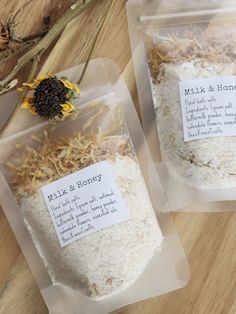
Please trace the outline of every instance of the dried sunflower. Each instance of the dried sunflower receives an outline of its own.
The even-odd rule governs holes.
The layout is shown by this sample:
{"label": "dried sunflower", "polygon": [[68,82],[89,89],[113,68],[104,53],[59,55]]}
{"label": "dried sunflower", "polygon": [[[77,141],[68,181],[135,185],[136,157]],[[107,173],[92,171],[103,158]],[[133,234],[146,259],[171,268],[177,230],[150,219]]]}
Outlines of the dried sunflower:
{"label": "dried sunflower", "polygon": [[75,112],[78,112],[78,108],[75,103],[75,100],[79,97],[80,93],[80,89],[78,85],[69,81],[65,78],[58,78],[53,75],[45,75],[47,76],[42,76],[30,83],[24,83],[23,86],[28,86],[29,91],[33,91],[32,97],[25,97],[22,103],[21,107],[29,110],[33,114],[38,115],[48,120],[53,122],[60,121]]}

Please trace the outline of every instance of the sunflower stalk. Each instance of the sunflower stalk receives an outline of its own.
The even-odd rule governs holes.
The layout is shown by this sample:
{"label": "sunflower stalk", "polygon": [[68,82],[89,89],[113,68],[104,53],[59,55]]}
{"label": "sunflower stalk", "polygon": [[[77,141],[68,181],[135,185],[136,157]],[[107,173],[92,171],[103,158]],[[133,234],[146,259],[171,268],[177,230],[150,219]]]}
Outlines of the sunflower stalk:
{"label": "sunflower stalk", "polygon": [[40,53],[43,53],[50,45],[59,35],[64,29],[68,23],[87,9],[87,8],[98,0],[88,0],[82,2],[78,1],[72,5],[70,9],[61,17],[41,40],[26,53],[19,59],[16,65],[13,69],[7,76],[4,80],[0,81],[0,93],[6,89],[19,71],[31,60]]}

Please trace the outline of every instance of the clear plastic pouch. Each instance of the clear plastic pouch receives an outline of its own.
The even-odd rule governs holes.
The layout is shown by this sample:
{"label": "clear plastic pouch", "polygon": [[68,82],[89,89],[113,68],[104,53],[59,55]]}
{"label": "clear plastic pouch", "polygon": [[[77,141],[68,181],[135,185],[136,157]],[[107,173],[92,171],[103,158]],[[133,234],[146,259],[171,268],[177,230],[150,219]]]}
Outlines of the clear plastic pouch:
{"label": "clear plastic pouch", "polygon": [[144,132],[155,163],[149,166],[149,179],[153,188],[155,188],[153,169],[157,167],[162,185],[167,197],[169,206],[163,210],[214,211],[228,210],[220,206],[209,207],[205,206],[184,207],[191,204],[213,201],[235,200],[236,184],[236,149],[235,124],[236,108],[234,92],[235,88],[235,46],[236,40],[235,29],[236,2],[230,1],[167,1],[141,1],[129,0],[127,6],[131,45]]}
{"label": "clear plastic pouch", "polygon": [[[188,264],[178,237],[169,216],[153,210],[167,205],[160,185],[157,193],[152,193],[145,181],[147,174],[146,166],[151,160],[134,107],[126,86],[115,64],[106,58],[91,61],[81,90],[80,113],[75,121],[68,120],[56,126],[44,122],[5,137],[0,142],[0,161],[1,165],[0,186],[0,202],[40,288],[42,294],[50,312],[61,313],[107,313],[138,301],[168,292],[184,286],[188,280],[189,274]],[[65,179],[71,190],[63,183],[63,190],[44,196],[42,188],[61,183]],[[82,66],[76,66],[58,75],[67,76],[72,82],[78,79]],[[97,232],[89,232],[95,222],[90,225],[86,219],[92,218],[101,223],[96,222]],[[77,232],[70,233],[69,229],[74,230],[73,223],[81,227]],[[105,227],[103,219],[104,214],[109,214],[108,223]],[[97,217],[87,216],[86,210],[95,212]],[[110,170],[110,181],[101,181]],[[62,202],[58,193],[68,193]],[[117,217],[114,208],[123,216],[126,210],[126,217]],[[119,192],[125,208],[120,207],[122,203],[117,195],[112,195]],[[82,237],[76,238],[80,231],[86,233]],[[88,180],[83,179],[82,173],[88,176]],[[75,181],[76,175],[77,185],[71,188]],[[47,207],[46,198],[52,206]],[[90,197],[85,193],[93,193]],[[87,187],[90,183],[94,188]],[[55,233],[58,226],[59,234]]]}

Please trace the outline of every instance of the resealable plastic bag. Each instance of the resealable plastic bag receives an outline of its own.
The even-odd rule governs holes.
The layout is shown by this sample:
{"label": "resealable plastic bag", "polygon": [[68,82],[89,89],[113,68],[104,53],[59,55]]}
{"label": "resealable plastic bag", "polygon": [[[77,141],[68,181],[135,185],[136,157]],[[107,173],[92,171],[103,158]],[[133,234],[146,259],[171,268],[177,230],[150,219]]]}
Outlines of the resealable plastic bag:
{"label": "resealable plastic bag", "polygon": [[155,189],[153,169],[157,168],[163,188],[166,194],[169,205],[163,210],[196,211],[219,211],[232,210],[235,206],[222,206],[222,202],[210,206],[202,203],[216,201],[235,200],[236,190],[236,78],[235,50],[236,40],[236,3],[225,1],[185,1],[129,0],[127,6],[129,27],[132,52],[143,126],[146,139],[155,163],[149,166],[149,178],[151,186]]}
{"label": "resealable plastic bag", "polygon": [[[8,136],[0,140],[0,203],[41,290],[44,299],[48,308],[51,313],[91,313],[107,313],[133,303],[183,287],[187,282],[189,275],[188,265],[181,244],[168,215],[160,213],[157,209],[166,206],[166,200],[156,173],[158,192],[153,193],[145,182],[147,175],[146,165],[152,161],[147,148],[139,121],[126,86],[115,64],[106,58],[91,61],[82,85],[79,103],[80,112],[74,122],[68,119],[61,124],[53,125],[43,122]],[[76,66],[57,75],[77,82],[82,66]],[[27,123],[33,122],[25,111]]]}

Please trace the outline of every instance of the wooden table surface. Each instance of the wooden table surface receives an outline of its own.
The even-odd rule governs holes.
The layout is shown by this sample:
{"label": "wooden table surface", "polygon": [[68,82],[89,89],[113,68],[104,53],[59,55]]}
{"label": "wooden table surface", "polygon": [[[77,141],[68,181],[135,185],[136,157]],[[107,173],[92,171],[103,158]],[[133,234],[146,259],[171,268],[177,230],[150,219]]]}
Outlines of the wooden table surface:
{"label": "wooden table surface", "polygon": [[[133,305],[127,309],[120,312],[126,314],[236,314],[236,212],[232,213],[217,213],[213,214],[195,213],[180,213],[172,215],[187,255],[191,269],[191,277],[187,286],[180,290]],[[43,314],[48,313],[38,288],[3,213],[0,208],[0,314]],[[107,1],[102,1],[80,17],[75,20],[66,28],[56,44],[49,49],[41,72],[56,72],[85,61],[87,49],[94,31],[98,23],[99,17],[107,4]],[[130,51],[125,6],[126,0],[115,1],[94,54],[94,57],[109,57],[117,62],[126,80],[137,108],[138,104]],[[28,6],[20,16],[19,32],[24,35],[39,30],[43,16],[52,14],[52,17],[57,18],[70,4],[70,0],[34,0],[33,4]],[[0,20],[6,18],[8,14],[27,1],[25,0],[0,0]],[[236,207],[235,201],[222,203],[201,205],[210,208],[214,207],[232,209]],[[13,65],[15,60],[12,60],[0,68],[0,78],[4,76]],[[23,80],[27,71],[23,70],[20,76]]]}

